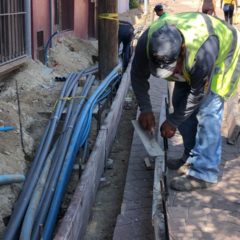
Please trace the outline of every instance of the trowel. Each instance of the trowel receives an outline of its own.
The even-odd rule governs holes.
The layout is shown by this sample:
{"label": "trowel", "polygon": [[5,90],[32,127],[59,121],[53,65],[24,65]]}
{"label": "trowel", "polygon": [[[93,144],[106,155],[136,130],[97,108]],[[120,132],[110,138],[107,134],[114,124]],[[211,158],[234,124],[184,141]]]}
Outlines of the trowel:
{"label": "trowel", "polygon": [[161,148],[157,142],[155,137],[147,131],[142,128],[137,120],[132,120],[132,125],[133,123],[134,128],[141,140],[146,150],[149,155],[149,156],[154,157],[163,156],[164,154]]}

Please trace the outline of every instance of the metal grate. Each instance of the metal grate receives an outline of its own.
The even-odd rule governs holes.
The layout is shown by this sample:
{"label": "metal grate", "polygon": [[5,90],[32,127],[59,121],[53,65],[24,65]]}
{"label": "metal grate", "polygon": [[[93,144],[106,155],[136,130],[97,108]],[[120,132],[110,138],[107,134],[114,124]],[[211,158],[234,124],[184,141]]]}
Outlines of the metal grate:
{"label": "metal grate", "polygon": [[26,13],[24,10],[24,0],[0,0],[0,66],[8,62],[22,57],[26,55],[25,38],[25,17]]}

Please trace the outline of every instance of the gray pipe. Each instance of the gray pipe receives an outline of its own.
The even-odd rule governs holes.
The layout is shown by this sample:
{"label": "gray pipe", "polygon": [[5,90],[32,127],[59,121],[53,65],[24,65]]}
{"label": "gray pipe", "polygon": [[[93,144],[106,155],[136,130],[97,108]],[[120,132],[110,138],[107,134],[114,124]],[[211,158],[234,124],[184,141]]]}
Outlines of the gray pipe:
{"label": "gray pipe", "polygon": [[41,197],[42,192],[44,188],[44,185],[46,181],[52,161],[53,155],[56,149],[56,147],[57,143],[55,143],[44,165],[44,167],[35,189],[34,194],[33,192],[32,197],[25,215],[20,236],[20,240],[30,240],[31,238],[31,232],[34,221],[34,218],[36,214],[37,207]]}

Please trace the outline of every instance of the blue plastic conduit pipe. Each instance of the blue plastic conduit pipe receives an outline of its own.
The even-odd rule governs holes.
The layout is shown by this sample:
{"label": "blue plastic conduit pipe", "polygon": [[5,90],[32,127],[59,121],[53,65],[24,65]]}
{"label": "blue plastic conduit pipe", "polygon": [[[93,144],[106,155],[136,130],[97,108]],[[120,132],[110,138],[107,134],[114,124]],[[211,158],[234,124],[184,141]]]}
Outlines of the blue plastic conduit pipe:
{"label": "blue plastic conduit pipe", "polygon": [[56,126],[59,120],[60,115],[63,110],[65,103],[64,97],[68,95],[67,91],[67,87],[70,80],[72,76],[70,76],[66,81],[61,92],[59,101],[57,105],[54,113],[51,118],[39,147],[36,155],[33,161],[32,167],[30,169],[25,182],[23,188],[17,201],[4,235],[4,239],[13,240],[17,237],[17,233],[21,224],[24,215],[34,189],[40,175],[47,155],[49,151],[50,145],[53,139],[54,133],[56,129]]}
{"label": "blue plastic conduit pipe", "polygon": [[58,154],[56,157],[57,161],[53,161],[57,163],[52,167],[50,174],[49,172],[49,178],[48,178],[44,194],[42,196],[41,202],[38,207],[39,211],[33,231],[32,239],[38,239],[39,231],[39,226],[43,224],[44,224],[54,192],[53,189],[55,190],[56,186],[61,170],[62,165],[67,151],[72,134],[72,133],[74,129],[73,128],[76,123],[77,118],[82,109],[83,105],[86,100],[86,97],[95,79],[95,77],[94,76],[90,76],[87,80],[82,91],[80,99],[76,109],[73,111],[73,115],[68,125],[64,131],[64,135],[61,138],[61,144],[58,149]]}
{"label": "blue plastic conduit pipe", "polygon": [[16,127],[12,126],[2,126],[4,127],[0,127],[0,131],[8,131],[16,129]]}
{"label": "blue plastic conduit pipe", "polygon": [[50,36],[44,49],[44,64],[47,65],[48,63],[48,49],[51,44],[52,40],[53,37],[58,34],[58,31],[55,32]]}
{"label": "blue plastic conduit pipe", "polygon": [[[52,239],[52,235],[56,221],[62,198],[73,167],[74,161],[76,157],[79,147],[82,146],[86,139],[81,139],[80,137],[85,131],[84,123],[86,123],[86,116],[88,119],[89,109],[93,110],[94,106],[92,106],[96,104],[98,98],[102,95],[104,91],[111,82],[118,76],[118,72],[121,68],[121,65],[119,65],[105,78],[107,79],[103,80],[99,86],[87,102],[84,107],[80,117],[77,122],[77,126],[75,127],[64,163],[62,170],[54,196],[51,206],[49,210],[47,220],[44,228],[42,238],[46,240]],[[85,135],[86,137],[86,132]]]}
{"label": "blue plastic conduit pipe", "polygon": [[[64,149],[67,148],[68,144],[65,140],[66,137],[69,131],[63,130],[62,133],[59,138],[59,142],[57,148],[57,149],[53,157],[53,162],[47,179],[45,183],[44,190],[41,196],[41,199],[39,203],[37,208],[37,212],[35,216],[36,220],[34,226],[35,226],[41,225],[37,223],[45,220],[41,220],[44,219],[47,213],[53,194],[58,177],[62,164],[64,157]],[[31,240],[32,239],[38,239],[38,235],[37,228],[33,227]],[[68,117],[68,114],[71,109],[72,104],[70,104],[70,110],[68,106],[67,115]],[[75,87],[77,87],[78,83],[77,81]],[[72,131],[72,128],[69,128],[70,131]],[[75,94],[71,96],[74,98]],[[69,121],[66,118],[65,121]]]}
{"label": "blue plastic conduit pipe", "polygon": [[[57,176],[58,177],[59,175],[57,172],[56,167],[59,168],[59,165],[61,168],[61,159],[64,158],[65,154],[64,155],[64,150],[68,145],[67,141],[64,140],[68,138],[68,132],[64,132],[70,130],[70,134],[71,134],[73,126],[72,127],[73,123],[72,123],[67,127],[70,129],[65,129],[65,127],[63,128],[64,136],[61,136],[60,141],[61,142],[63,143],[57,148],[61,151],[58,151],[59,154],[55,157],[57,161],[52,161],[58,165],[56,166],[51,168],[51,173],[50,171],[49,176],[45,185],[44,193],[42,195],[41,201],[38,208],[41,215],[37,214],[37,222],[39,221],[41,222],[40,219],[44,218],[44,212],[48,213],[47,212],[48,208],[47,206],[48,206],[47,202],[51,200],[51,195],[52,189],[55,189],[53,182],[57,180],[56,176],[55,178],[56,180],[52,179],[53,178],[52,176],[53,174]],[[79,105],[79,106],[77,111],[73,111],[73,114],[77,115],[74,112],[78,113],[80,110],[90,88],[95,78],[95,77],[91,76],[91,77],[87,79],[87,83],[84,87],[81,96],[80,100],[83,103]],[[67,118],[69,117],[66,117],[64,125],[65,126],[68,121]],[[70,101],[70,106],[71,104],[74,101]],[[77,100],[79,101],[76,97],[75,101]],[[51,181],[51,185],[49,187],[49,185]],[[36,223],[37,227],[39,225]],[[68,111],[67,113],[69,113],[69,109]],[[32,232],[36,232],[36,229],[35,231]]]}
{"label": "blue plastic conduit pipe", "polygon": [[0,175],[0,185],[4,185],[14,183],[20,183],[24,181],[25,180],[25,176],[21,174],[8,174],[4,175]]}
{"label": "blue plastic conduit pipe", "polygon": [[[105,98],[111,91],[107,88],[103,90],[105,91],[100,92],[99,96],[98,96],[94,99],[92,101],[90,105],[88,105],[88,111],[82,116],[83,120],[81,132],[79,132],[79,143],[76,145],[82,146],[84,145],[87,139],[88,133],[90,130],[91,126],[92,114],[94,109],[98,103],[99,102],[103,99],[103,95],[104,97]],[[112,80],[110,83],[114,81],[116,81],[117,77],[118,77],[118,73],[115,73],[115,75],[111,76],[111,80]]]}
{"label": "blue plastic conduit pipe", "polygon": [[55,143],[54,146],[46,160],[43,170],[39,179],[37,185],[33,194],[26,213],[24,219],[20,236],[20,240],[31,240],[31,232],[34,221],[34,217],[35,217],[38,204],[40,200],[41,196],[49,171],[52,162],[52,158],[54,153],[56,149],[57,143]]}
{"label": "blue plastic conduit pipe", "polygon": [[90,67],[85,70],[84,69],[84,73],[83,76],[90,75],[88,74],[93,74],[97,72],[98,72],[98,64],[95,65]]}

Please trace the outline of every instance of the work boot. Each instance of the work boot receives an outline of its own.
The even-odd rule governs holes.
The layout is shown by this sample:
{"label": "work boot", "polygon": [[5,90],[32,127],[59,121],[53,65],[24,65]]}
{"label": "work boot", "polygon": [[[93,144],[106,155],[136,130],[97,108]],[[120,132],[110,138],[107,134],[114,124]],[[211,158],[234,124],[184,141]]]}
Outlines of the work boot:
{"label": "work boot", "polygon": [[185,175],[177,177],[176,177],[170,182],[170,186],[173,190],[180,191],[192,191],[194,190],[208,188],[214,185],[214,183],[205,182],[205,181],[195,178],[191,176]]}
{"label": "work boot", "polygon": [[167,163],[166,164],[169,169],[173,170],[177,170],[184,165],[188,157],[184,154],[183,155],[181,158],[177,159],[171,159],[167,160]]}

